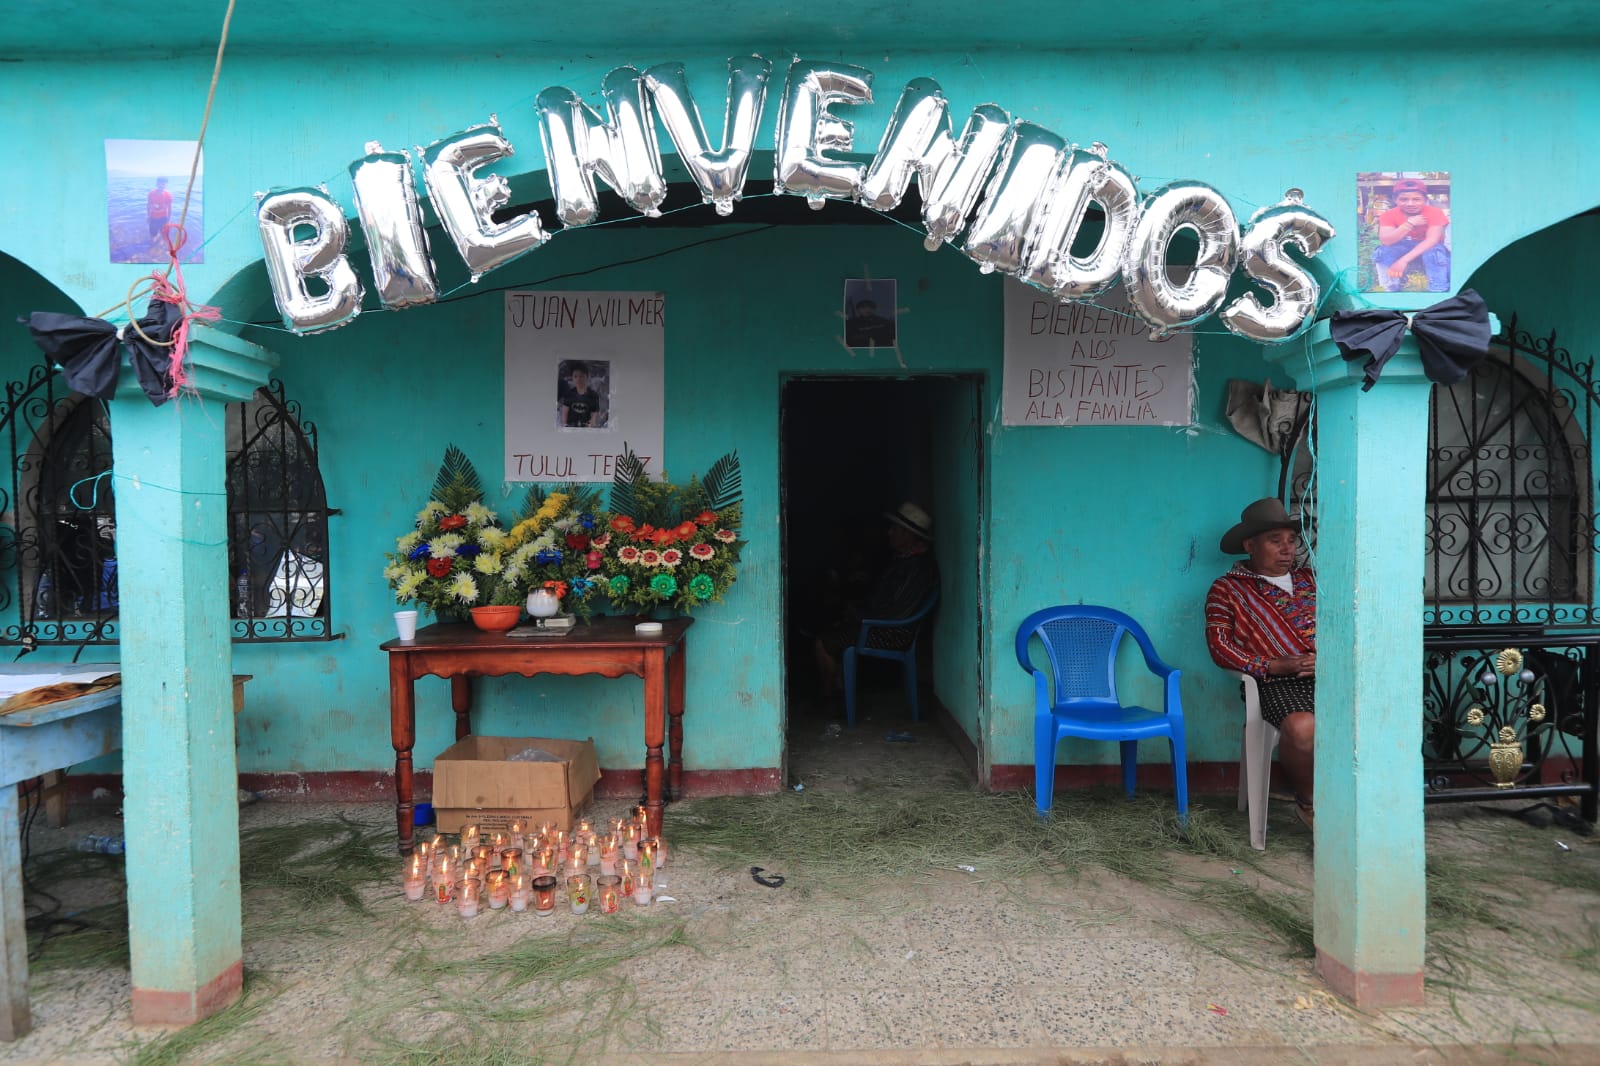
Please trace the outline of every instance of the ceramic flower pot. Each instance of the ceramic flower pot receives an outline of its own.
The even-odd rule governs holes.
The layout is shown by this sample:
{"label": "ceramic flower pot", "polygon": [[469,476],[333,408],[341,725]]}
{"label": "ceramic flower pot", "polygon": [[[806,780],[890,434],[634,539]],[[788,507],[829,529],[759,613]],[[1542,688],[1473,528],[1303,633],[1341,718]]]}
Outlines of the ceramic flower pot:
{"label": "ceramic flower pot", "polygon": [[471,609],[471,617],[474,625],[483,632],[502,633],[514,628],[520,619],[521,607],[515,604],[476,607]]}
{"label": "ceramic flower pot", "polygon": [[560,612],[560,598],[553,592],[547,589],[540,588],[532,591],[527,597],[526,606],[527,613],[532,617],[538,619],[554,617]]}

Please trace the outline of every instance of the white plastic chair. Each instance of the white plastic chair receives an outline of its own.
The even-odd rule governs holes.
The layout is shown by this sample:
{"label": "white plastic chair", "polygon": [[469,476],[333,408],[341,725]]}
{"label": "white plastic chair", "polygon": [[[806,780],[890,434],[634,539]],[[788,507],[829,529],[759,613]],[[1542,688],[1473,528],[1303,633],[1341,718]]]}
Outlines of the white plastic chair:
{"label": "white plastic chair", "polygon": [[1242,681],[1246,715],[1243,734],[1239,779],[1238,809],[1249,811],[1250,841],[1253,850],[1265,850],[1267,807],[1274,751],[1278,744],[1279,730],[1265,721],[1261,714],[1258,681],[1247,673],[1232,673]]}

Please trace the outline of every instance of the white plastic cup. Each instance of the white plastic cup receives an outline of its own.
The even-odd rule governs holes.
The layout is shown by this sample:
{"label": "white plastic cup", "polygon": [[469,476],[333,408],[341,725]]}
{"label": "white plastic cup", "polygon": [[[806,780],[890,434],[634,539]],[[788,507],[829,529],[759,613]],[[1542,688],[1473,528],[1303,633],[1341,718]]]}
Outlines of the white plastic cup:
{"label": "white plastic cup", "polygon": [[403,641],[411,641],[415,639],[418,619],[418,610],[402,610],[394,612],[394,619],[399,639]]}

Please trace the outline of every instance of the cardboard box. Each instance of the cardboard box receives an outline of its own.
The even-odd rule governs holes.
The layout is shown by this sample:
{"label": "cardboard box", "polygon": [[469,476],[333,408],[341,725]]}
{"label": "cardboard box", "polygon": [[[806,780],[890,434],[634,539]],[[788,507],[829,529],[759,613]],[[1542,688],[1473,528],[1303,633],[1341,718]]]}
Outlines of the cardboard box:
{"label": "cardboard box", "polygon": [[[514,819],[535,824],[549,821],[570,829],[578,812],[588,804],[600,775],[593,740],[578,741],[546,738],[517,738],[470,735],[447,748],[434,760],[433,801],[438,831],[456,833],[467,823],[491,830],[505,829]],[[508,761],[508,757],[533,746],[560,757],[561,761]]]}

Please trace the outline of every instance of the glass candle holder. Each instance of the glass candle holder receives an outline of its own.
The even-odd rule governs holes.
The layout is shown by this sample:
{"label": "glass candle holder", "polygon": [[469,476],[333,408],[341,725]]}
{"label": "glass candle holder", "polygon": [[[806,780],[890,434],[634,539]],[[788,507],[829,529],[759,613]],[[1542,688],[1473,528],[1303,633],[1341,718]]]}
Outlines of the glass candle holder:
{"label": "glass candle holder", "polygon": [[422,856],[415,856],[406,868],[403,877],[403,883],[405,898],[410,901],[421,900],[425,894],[427,878],[427,867],[424,863]]}
{"label": "glass candle holder", "polygon": [[523,849],[519,847],[512,847],[508,846],[501,852],[501,869],[507,874],[508,878],[513,878],[519,874],[526,872],[526,866]]}
{"label": "glass candle holder", "polygon": [[632,872],[632,885],[630,894],[635,904],[643,906],[652,903],[654,886],[653,871],[646,861],[646,856],[641,851],[641,862]]}
{"label": "glass candle holder", "polygon": [[614,874],[610,875],[603,874],[596,881],[595,897],[601,914],[616,914],[620,908],[621,891],[620,886],[620,877]]}
{"label": "glass candle holder", "polygon": [[519,821],[513,821],[509,829],[507,846],[522,849],[526,849],[527,844],[525,836],[524,822]]}
{"label": "glass candle holder", "polygon": [[557,880],[552,874],[533,878],[532,885],[533,901],[536,914],[540,916],[549,916],[554,913],[556,900]]}
{"label": "glass candle holder", "polygon": [[453,885],[455,877],[455,872],[448,859],[444,859],[439,867],[433,871],[433,883],[434,897],[438,903],[449,903],[453,898]]}
{"label": "glass candle holder", "polygon": [[567,878],[566,882],[568,899],[572,913],[577,915],[581,915],[587,912],[592,891],[592,881],[588,873],[579,873]]}
{"label": "glass candle holder", "polygon": [[551,874],[555,871],[556,855],[554,849],[547,847],[541,847],[533,852],[530,862],[531,874],[537,876]]}
{"label": "glass candle holder", "polygon": [[509,894],[509,886],[508,879],[504,871],[491,871],[486,878],[486,893],[489,909],[502,909],[507,905]]}
{"label": "glass candle holder", "polygon": [[527,874],[523,873],[511,878],[509,894],[509,906],[511,911],[520,913],[526,911],[529,903],[531,892],[531,879]]}
{"label": "glass candle holder", "polygon": [[650,852],[650,861],[653,869],[658,871],[666,867],[666,847],[663,839],[659,837],[653,837],[641,842],[641,849],[649,848]]}
{"label": "glass candle holder", "polygon": [[574,844],[570,850],[566,866],[567,871],[571,874],[584,872],[588,865],[589,849],[580,844]]}
{"label": "glass candle holder", "polygon": [[465,853],[480,843],[478,826],[474,825],[468,825],[463,827],[459,836],[459,845]]}
{"label": "glass candle holder", "polygon": [[641,878],[653,882],[654,874],[657,867],[656,861],[657,845],[654,839],[642,840],[639,847],[639,866]]}
{"label": "glass candle holder", "polygon": [[620,855],[620,843],[618,837],[614,834],[608,834],[601,838],[599,849],[599,862],[601,875],[616,875]]}
{"label": "glass candle holder", "polygon": [[557,861],[559,865],[565,866],[570,856],[570,850],[573,842],[571,833],[564,830],[556,833],[555,842]]}
{"label": "glass candle holder", "polygon": [[495,851],[492,845],[482,844],[472,847],[470,854],[472,861],[479,863],[485,871],[495,868]]}
{"label": "glass candle holder", "polygon": [[621,850],[624,859],[636,863],[638,856],[638,843],[642,837],[642,833],[637,823],[631,821],[626,823],[623,833]]}
{"label": "glass candle holder", "polygon": [[481,882],[476,878],[465,878],[456,882],[454,886],[455,896],[459,915],[464,919],[469,919],[474,917],[478,914],[481,897]]}

